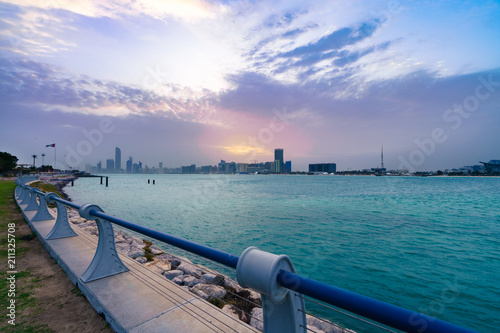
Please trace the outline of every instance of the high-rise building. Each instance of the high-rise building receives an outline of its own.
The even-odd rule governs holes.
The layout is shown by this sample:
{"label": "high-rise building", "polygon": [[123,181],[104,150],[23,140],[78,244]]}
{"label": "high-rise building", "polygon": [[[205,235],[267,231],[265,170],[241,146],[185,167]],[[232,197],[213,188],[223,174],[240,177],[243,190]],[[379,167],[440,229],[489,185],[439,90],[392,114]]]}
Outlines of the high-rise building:
{"label": "high-rise building", "polygon": [[226,163],[225,160],[221,160],[221,161],[218,165],[218,171],[222,173],[225,173],[225,167]]}
{"label": "high-rise building", "polygon": [[279,173],[283,172],[284,166],[284,150],[280,148],[276,148],[278,149],[275,149],[274,169],[273,170],[274,172]]}
{"label": "high-rise building", "polygon": [[106,172],[114,172],[115,168],[115,164],[113,159],[107,159],[106,164]]}
{"label": "high-rise building", "polygon": [[120,148],[116,147],[115,150],[115,171],[119,173],[121,172],[121,152]]}
{"label": "high-rise building", "polygon": [[182,173],[185,174],[195,174],[196,172],[196,166],[197,165],[193,164],[189,166],[182,166]]}
{"label": "high-rise building", "polygon": [[133,159],[130,155],[129,158],[126,163],[126,172],[128,173],[132,173],[133,169]]}
{"label": "high-rise building", "polygon": [[331,173],[335,173],[336,171],[336,164],[334,163],[319,163],[315,164],[309,164],[309,173],[325,173],[323,172]]}
{"label": "high-rise building", "polygon": [[286,161],[285,164],[285,172],[287,173],[291,173],[292,171],[292,162],[290,161]]}

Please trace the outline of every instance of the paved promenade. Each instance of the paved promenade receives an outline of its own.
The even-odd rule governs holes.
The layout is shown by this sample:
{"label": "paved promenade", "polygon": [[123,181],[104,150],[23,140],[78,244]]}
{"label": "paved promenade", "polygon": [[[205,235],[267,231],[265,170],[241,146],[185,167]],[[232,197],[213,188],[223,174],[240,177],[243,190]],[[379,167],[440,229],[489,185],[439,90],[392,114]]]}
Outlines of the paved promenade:
{"label": "paved promenade", "polygon": [[[259,332],[248,325],[224,313],[218,308],[143,266],[127,256],[119,254],[122,261],[131,270],[113,276],[85,283],[79,278],[91,262],[97,247],[97,238],[89,234],[80,228],[72,228],[79,236],[46,241],[44,237],[50,232],[55,223],[54,219],[30,223],[33,229],[46,249],[67,274],[71,280],[81,291],[98,312],[102,313],[115,331],[136,333],[143,332]],[[37,211],[24,211],[25,205],[21,205],[25,218],[30,221]]]}

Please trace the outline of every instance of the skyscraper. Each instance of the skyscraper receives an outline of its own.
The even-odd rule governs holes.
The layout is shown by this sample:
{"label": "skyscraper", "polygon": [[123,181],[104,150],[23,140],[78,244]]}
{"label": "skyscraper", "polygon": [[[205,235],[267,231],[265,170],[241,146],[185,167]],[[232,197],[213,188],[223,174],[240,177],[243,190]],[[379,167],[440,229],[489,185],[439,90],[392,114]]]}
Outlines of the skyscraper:
{"label": "skyscraper", "polygon": [[284,150],[280,148],[276,148],[278,149],[275,149],[275,154],[274,169],[273,171],[277,173],[279,173],[283,172],[284,160]]}
{"label": "skyscraper", "polygon": [[115,150],[115,171],[119,173],[121,172],[121,152],[120,148],[116,147]]}
{"label": "skyscraper", "polygon": [[132,173],[133,169],[133,159],[130,155],[129,158],[126,163],[126,172],[128,173]]}
{"label": "skyscraper", "polygon": [[106,172],[110,173],[114,172],[115,168],[114,160],[112,159],[107,159],[106,162]]}

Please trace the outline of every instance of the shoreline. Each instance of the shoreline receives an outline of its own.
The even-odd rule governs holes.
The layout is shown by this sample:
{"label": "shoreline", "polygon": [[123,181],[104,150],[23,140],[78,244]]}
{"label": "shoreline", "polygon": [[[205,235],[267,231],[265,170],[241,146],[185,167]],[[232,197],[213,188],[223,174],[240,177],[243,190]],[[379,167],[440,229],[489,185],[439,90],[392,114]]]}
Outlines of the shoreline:
{"label": "shoreline", "polygon": [[[130,257],[150,270],[177,284],[181,288],[192,293],[218,307],[225,313],[230,316],[246,323],[260,331],[263,331],[263,316],[262,303],[260,294],[252,290],[242,287],[234,280],[223,274],[199,264],[195,264],[187,258],[166,252],[152,242],[132,235],[113,226],[117,251],[121,254]],[[325,319],[319,319],[306,313],[308,329],[317,332],[340,333],[356,333],[355,331],[342,327]],[[99,236],[96,221],[89,221],[81,217],[77,210],[67,207],[69,222],[95,237]],[[62,193],[67,201],[71,201],[70,197],[64,192],[64,188],[68,185],[68,181],[46,180],[40,180],[52,184]],[[57,209],[48,207],[53,216],[57,216]]]}

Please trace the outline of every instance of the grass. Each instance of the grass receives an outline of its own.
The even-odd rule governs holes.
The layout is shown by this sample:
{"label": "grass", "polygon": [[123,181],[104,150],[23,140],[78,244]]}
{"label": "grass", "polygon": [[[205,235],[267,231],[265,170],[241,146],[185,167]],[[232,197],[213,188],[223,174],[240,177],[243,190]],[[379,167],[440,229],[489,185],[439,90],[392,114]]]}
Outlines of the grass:
{"label": "grass", "polygon": [[145,252],[144,256],[147,260],[148,262],[153,261],[155,256],[152,252],[150,248],[153,244],[151,241],[143,239],[145,240],[143,240],[146,245],[144,248],[143,248]]}
{"label": "grass", "polygon": [[[0,272],[0,305],[2,316],[5,320],[0,321],[0,331],[19,332],[52,332],[47,325],[39,325],[35,323],[18,324],[20,315],[25,308],[36,308],[36,301],[31,292],[34,286],[30,286],[31,280],[36,279],[29,270],[19,271],[15,274],[16,282],[15,300],[16,312],[16,326],[8,324],[6,315],[3,313],[11,300],[8,296],[10,289],[10,284],[8,280],[7,268],[8,258],[8,225],[12,223],[16,224],[16,234],[20,223],[25,223],[19,210],[13,202],[13,193],[16,186],[14,181],[0,181],[0,259],[2,262],[2,268]],[[15,256],[16,264],[28,249],[22,245],[27,241],[34,238],[32,234],[22,236],[16,235],[15,248]],[[29,286],[25,288],[22,286]]]}
{"label": "grass", "polygon": [[[0,323],[0,332],[45,332],[68,331],[68,327],[83,328],[87,331],[103,331],[107,333],[112,331],[107,323],[101,319],[78,289],[72,285],[65,273],[49,255],[38,240],[37,234],[32,230],[26,222],[19,207],[15,204],[14,193],[15,185],[14,181],[0,181],[0,315],[3,319]],[[15,224],[16,268],[8,268],[8,224]],[[10,299],[15,299],[16,312],[15,325],[8,324],[7,307],[10,303]],[[7,279],[9,270],[17,270],[16,276],[16,288],[14,297],[9,296],[10,283]],[[43,191],[58,192],[55,186],[38,182],[33,185]]]}
{"label": "grass", "polygon": [[46,183],[39,181],[32,183],[29,186],[37,188],[44,192],[52,192],[57,194],[61,197],[63,197],[63,194],[59,191],[57,187],[51,184]]}

